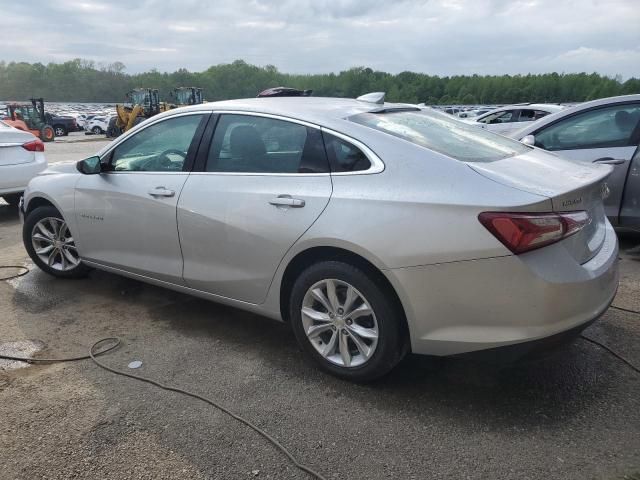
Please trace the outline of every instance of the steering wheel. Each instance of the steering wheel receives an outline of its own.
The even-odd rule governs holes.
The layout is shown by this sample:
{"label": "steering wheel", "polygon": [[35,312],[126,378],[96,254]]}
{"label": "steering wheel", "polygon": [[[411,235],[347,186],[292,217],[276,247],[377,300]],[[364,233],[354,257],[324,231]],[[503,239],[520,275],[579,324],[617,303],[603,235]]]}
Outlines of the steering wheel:
{"label": "steering wheel", "polygon": [[173,154],[182,157],[183,162],[186,158],[187,154],[183,151],[176,149],[167,149],[156,156],[148,160],[141,165],[140,166],[140,170],[151,170],[163,168],[168,170],[168,167],[172,167],[175,163],[167,156]]}
{"label": "steering wheel", "polygon": [[187,153],[183,151],[176,149],[168,149],[159,154],[158,157],[163,158],[167,158],[168,160],[168,155],[173,154],[175,154],[181,157],[182,157],[183,160],[186,159]]}

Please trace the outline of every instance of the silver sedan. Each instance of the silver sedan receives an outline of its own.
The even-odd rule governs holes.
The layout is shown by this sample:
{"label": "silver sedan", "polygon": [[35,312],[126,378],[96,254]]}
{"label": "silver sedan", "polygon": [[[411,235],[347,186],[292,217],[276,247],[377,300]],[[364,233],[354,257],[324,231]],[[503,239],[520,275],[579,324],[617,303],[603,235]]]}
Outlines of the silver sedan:
{"label": "silver sedan", "polygon": [[616,237],[605,215],[602,200],[611,166],[577,165],[515,141],[459,122],[445,115],[408,106],[383,103],[381,95],[371,94],[356,100],[306,97],[262,98],[211,103],[173,110],[145,121],[92,157],[76,164],[55,165],[30,183],[20,207],[24,217],[24,244],[30,256],[41,269],[60,278],[84,276],[94,267],[289,322],[305,352],[328,372],[350,380],[367,381],[389,372],[407,352],[442,356],[487,352],[526,352],[533,344],[575,333],[602,314],[613,299],[618,283]]}

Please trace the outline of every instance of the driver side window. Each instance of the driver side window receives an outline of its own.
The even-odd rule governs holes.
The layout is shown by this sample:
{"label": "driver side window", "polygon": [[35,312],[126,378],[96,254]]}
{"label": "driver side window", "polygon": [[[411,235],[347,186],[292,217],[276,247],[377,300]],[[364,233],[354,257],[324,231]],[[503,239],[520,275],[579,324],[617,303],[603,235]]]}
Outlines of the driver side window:
{"label": "driver side window", "polygon": [[188,151],[195,133],[202,119],[203,114],[196,114],[170,118],[150,126],[138,132],[116,147],[111,158],[111,170],[116,172],[123,171],[167,172],[182,171]]}

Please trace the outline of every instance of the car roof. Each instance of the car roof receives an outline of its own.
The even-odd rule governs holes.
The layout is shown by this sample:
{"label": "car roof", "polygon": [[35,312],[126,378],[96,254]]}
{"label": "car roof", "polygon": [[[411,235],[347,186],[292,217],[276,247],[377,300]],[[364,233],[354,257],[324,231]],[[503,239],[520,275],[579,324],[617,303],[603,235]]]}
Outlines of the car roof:
{"label": "car roof", "polygon": [[192,111],[235,111],[252,112],[278,115],[312,123],[317,125],[330,127],[343,123],[344,119],[356,114],[370,112],[393,109],[399,109],[420,108],[396,103],[375,103],[353,99],[326,97],[266,97],[264,98],[252,98],[211,102],[171,110],[163,115]]}
{"label": "car roof", "polygon": [[543,126],[556,121],[561,118],[574,114],[578,112],[596,107],[615,105],[620,103],[635,102],[640,102],[640,94],[634,94],[632,95],[627,95],[603,98],[591,101],[584,102],[564,109],[560,111],[544,117],[534,122],[515,132],[511,136],[520,139]]}

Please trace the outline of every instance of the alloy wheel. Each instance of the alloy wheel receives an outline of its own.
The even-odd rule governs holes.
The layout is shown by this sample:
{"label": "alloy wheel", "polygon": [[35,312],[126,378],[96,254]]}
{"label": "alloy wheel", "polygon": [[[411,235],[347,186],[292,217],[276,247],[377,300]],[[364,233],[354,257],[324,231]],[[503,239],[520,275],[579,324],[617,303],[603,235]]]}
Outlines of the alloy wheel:
{"label": "alloy wheel", "polygon": [[344,367],[356,367],[365,364],[373,355],[378,344],[379,332],[376,316],[370,304],[361,292],[348,283],[337,279],[324,279],[311,286],[306,293],[302,302],[301,315],[304,331],[308,339],[318,353],[331,363]]}
{"label": "alloy wheel", "polygon": [[37,256],[52,269],[60,271],[68,271],[73,269],[80,264],[80,259],[72,236],[65,221],[59,218],[51,217],[46,217],[37,222],[33,227],[31,237],[34,250]]}

